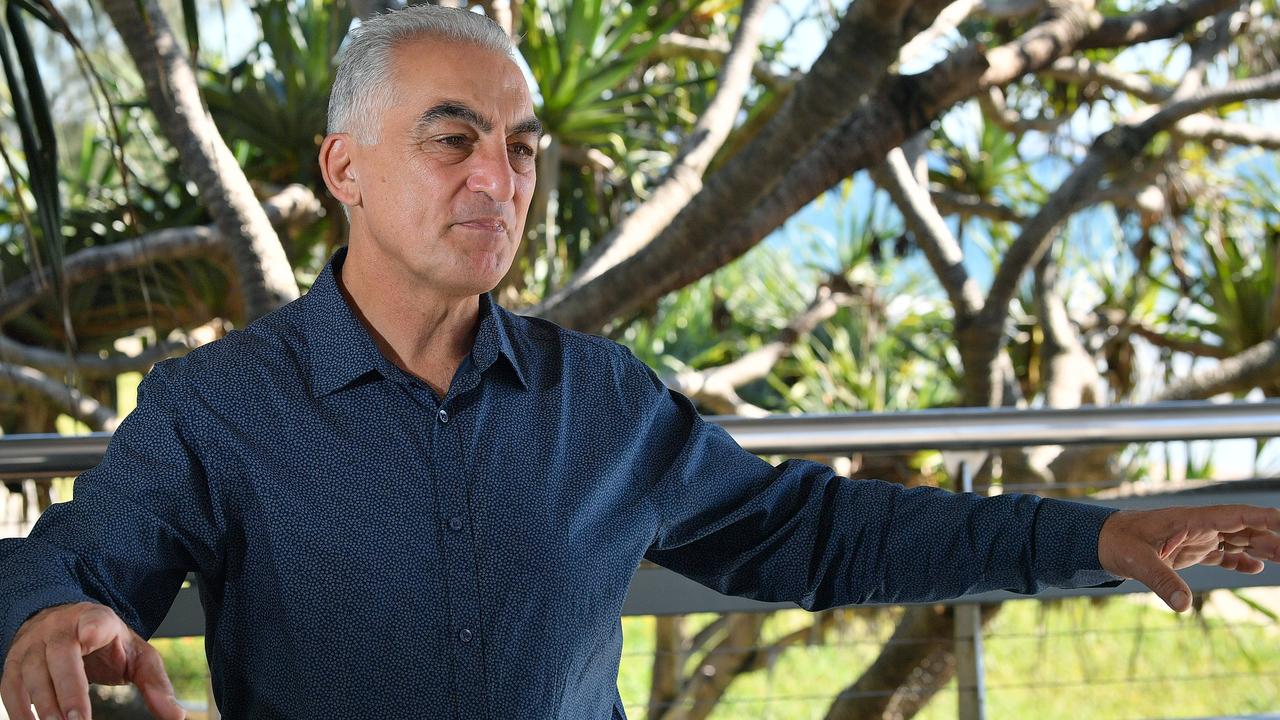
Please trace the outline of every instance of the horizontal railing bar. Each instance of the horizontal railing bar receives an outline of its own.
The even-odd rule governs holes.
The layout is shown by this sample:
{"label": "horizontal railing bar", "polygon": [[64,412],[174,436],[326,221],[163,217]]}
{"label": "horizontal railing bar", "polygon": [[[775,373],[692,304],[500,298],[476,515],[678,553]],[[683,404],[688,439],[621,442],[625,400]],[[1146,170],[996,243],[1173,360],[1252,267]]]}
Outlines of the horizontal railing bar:
{"label": "horizontal railing bar", "polygon": [[[746,450],[759,454],[790,454],[859,451],[893,451],[923,449],[977,449],[1042,445],[1116,443],[1264,437],[1280,436],[1280,399],[1255,402],[1219,403],[1196,401],[1066,409],[957,408],[888,413],[862,413],[763,417],[707,416],[706,420],[724,427]],[[0,479],[69,476],[95,466],[101,460],[111,434],[94,433],[71,437],[52,435],[13,435],[0,438]]]}
{"label": "horizontal railing bar", "polygon": [[929,449],[977,449],[1042,445],[1091,444],[1264,437],[1280,436],[1280,399],[1257,402],[1218,403],[1199,401],[1159,403],[1141,405],[1046,409],[967,408],[922,410],[896,413],[863,413],[745,418],[733,416],[715,416],[706,418],[724,427],[745,449],[758,454]]}

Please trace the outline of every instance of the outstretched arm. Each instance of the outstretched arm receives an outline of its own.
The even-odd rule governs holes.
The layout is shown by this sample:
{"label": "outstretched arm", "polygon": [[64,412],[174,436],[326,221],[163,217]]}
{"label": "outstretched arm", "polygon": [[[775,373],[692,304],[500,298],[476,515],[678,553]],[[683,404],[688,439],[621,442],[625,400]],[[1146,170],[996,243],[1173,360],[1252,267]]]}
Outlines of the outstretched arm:
{"label": "outstretched arm", "polygon": [[668,389],[646,365],[626,353],[623,391],[639,414],[640,447],[634,453],[645,458],[658,528],[645,557],[721,592],[764,600],[795,602],[810,610],[857,603],[929,602],[997,588],[1032,594],[1045,586],[1078,587],[1120,582],[1100,566],[1097,545],[1100,529],[1113,509],[1027,495],[1009,495],[987,498],[926,487],[908,488],[892,483],[844,478],[824,464],[795,458],[775,466],[744,450],[721,428],[702,419],[686,396]]}

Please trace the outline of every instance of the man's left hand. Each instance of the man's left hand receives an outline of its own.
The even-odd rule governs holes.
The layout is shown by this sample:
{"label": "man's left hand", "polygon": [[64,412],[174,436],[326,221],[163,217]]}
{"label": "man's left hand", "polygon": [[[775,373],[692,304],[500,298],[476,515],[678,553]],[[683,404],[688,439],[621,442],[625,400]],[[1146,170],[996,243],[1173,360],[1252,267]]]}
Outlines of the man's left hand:
{"label": "man's left hand", "polygon": [[1262,572],[1265,561],[1280,561],[1280,509],[1242,505],[1220,505],[1203,507],[1172,507],[1155,510],[1119,511],[1108,517],[1101,530],[1098,547],[1099,560],[1104,570],[1118,576],[1137,580],[1151,589],[1174,610],[1180,612],[1187,610],[1191,603],[1190,589],[1175,570],[1198,564],[1217,566],[1250,574]]}

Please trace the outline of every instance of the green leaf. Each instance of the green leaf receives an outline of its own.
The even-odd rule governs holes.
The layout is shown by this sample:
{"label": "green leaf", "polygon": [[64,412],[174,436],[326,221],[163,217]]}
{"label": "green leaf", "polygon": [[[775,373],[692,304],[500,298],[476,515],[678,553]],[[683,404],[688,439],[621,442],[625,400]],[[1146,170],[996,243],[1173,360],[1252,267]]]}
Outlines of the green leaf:
{"label": "green leaf", "polygon": [[190,55],[190,62],[193,68],[198,66],[200,43],[198,11],[196,5],[196,0],[181,0],[182,11],[185,33]]}

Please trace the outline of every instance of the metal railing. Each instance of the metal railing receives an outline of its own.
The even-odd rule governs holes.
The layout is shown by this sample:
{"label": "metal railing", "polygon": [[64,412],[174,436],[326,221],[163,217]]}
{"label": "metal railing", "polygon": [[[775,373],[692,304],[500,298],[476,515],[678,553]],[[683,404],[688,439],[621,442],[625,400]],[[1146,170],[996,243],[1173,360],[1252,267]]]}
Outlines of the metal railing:
{"label": "metal railing", "polygon": [[[1017,410],[985,408],[753,418],[711,416],[706,419],[722,426],[747,450],[763,455],[869,452],[931,449],[976,451],[1036,445],[1115,444],[1280,436],[1280,401],[1222,403],[1184,402],[1131,406]],[[766,603],[720,594],[663,568],[645,565],[637,571],[623,610],[624,615],[656,615],[699,612],[766,611],[796,607],[789,603]],[[76,438],[46,435],[0,437],[0,479],[72,476],[99,463],[110,435],[97,433]],[[978,604],[1026,597],[997,591],[957,599],[956,626],[960,718],[984,718],[985,700],[981,619]],[[1243,503],[1276,507],[1280,499],[1280,481],[1259,480],[1218,484],[1176,492],[1097,499],[1086,497],[1072,499],[1123,508]],[[1272,566],[1257,575],[1244,575],[1207,567],[1194,567],[1181,572],[1193,591],[1280,585],[1280,568]],[[193,586],[182,590],[156,636],[166,637],[203,635],[203,613]],[[1051,589],[1037,598],[1110,595],[1147,591],[1129,580],[1114,588]],[[970,490],[978,454],[960,455],[958,486]],[[1018,486],[1004,486],[1003,491],[1018,491]]]}

